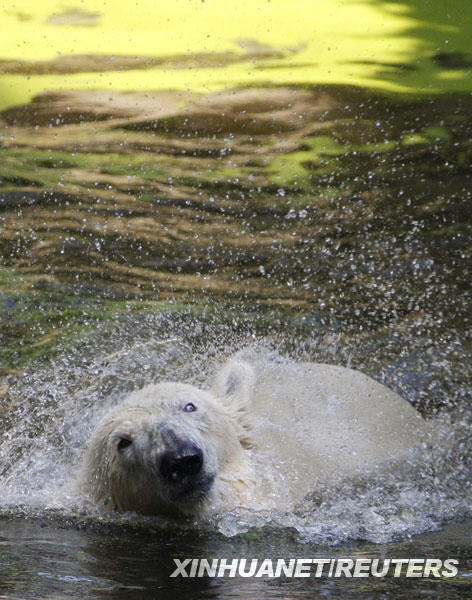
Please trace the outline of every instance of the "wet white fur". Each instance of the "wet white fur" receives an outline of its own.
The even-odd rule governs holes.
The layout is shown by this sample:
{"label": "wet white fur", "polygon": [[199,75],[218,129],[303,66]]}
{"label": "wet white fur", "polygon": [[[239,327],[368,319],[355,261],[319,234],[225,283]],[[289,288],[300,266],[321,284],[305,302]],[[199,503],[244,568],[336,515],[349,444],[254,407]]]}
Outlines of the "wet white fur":
{"label": "wet white fur", "polygon": [[[195,515],[242,505],[254,508],[271,507],[288,510],[319,485],[358,473],[364,474],[388,467],[390,462],[408,458],[415,449],[432,440],[434,431],[409,404],[392,391],[361,373],[342,367],[311,363],[273,363],[260,361],[252,364],[232,358],[217,374],[208,392],[183,383],[162,383],[148,386],[131,394],[122,404],[110,411],[98,425],[90,441],[78,480],[80,489],[101,504],[117,510],[133,510],[146,514]],[[159,428],[163,424],[198,445],[203,451],[205,469],[216,478],[209,494],[193,502],[178,503],[169,499],[168,490],[156,471],[157,455],[163,448]],[[121,436],[133,436],[133,446],[121,453],[117,453],[117,444]],[[182,406],[193,401],[198,411],[186,413]]]}

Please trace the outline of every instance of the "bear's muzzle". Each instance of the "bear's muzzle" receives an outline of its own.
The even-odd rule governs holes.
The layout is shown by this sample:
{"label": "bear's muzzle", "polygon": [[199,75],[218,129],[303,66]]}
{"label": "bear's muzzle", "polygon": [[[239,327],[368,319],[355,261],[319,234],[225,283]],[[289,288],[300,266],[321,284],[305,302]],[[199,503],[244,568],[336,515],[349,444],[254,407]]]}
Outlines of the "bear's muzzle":
{"label": "bear's muzzle", "polygon": [[202,469],[203,465],[203,453],[196,445],[190,442],[184,442],[176,448],[166,451],[161,455],[159,467],[159,473],[166,481],[174,482],[198,475]]}
{"label": "bear's muzzle", "polygon": [[179,437],[173,429],[165,428],[161,430],[161,438],[165,448],[158,457],[158,469],[160,477],[164,480],[168,487],[168,493],[173,500],[181,501],[192,500],[205,495],[211,487],[214,477],[205,472],[204,455],[202,449],[193,441]]}

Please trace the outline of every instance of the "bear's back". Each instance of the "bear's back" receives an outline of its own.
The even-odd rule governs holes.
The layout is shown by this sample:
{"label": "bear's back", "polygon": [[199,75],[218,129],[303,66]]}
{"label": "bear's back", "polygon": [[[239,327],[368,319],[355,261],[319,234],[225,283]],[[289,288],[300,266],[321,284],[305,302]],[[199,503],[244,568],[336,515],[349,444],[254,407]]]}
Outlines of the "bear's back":
{"label": "bear's back", "polygon": [[347,368],[317,363],[257,364],[257,378],[252,408],[253,424],[253,435],[257,445],[257,454],[260,465],[266,465],[278,481],[279,492],[287,484],[289,491],[285,488],[286,503],[299,500],[319,482],[336,480],[356,473],[366,473],[408,456],[410,451],[431,439],[434,430],[409,404],[394,392],[365,375]]}

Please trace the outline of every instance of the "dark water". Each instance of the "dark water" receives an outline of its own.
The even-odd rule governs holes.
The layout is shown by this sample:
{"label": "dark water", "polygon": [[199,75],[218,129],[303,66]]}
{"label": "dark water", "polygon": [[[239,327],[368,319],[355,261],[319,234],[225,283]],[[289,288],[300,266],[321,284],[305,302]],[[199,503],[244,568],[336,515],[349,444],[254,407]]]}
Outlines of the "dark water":
{"label": "dark water", "polygon": [[[1,559],[0,564],[0,593],[13,598],[133,598],[281,598],[320,598],[329,597],[402,598],[423,597],[469,599],[472,588],[472,558],[470,550],[472,522],[450,524],[438,533],[430,533],[408,541],[381,545],[350,543],[336,548],[298,544],[288,533],[281,535],[269,531],[229,540],[224,537],[170,532],[163,534],[129,530],[125,532],[88,529],[80,530],[37,522],[2,520],[0,524]],[[240,578],[169,578],[175,567],[173,558],[183,559],[190,556],[200,558],[315,558],[410,558],[414,557],[455,558],[458,562],[458,575],[450,579],[392,577],[357,579],[323,577],[319,578],[244,579]]]}
{"label": "dark water", "polygon": [[[184,118],[157,123],[115,123],[113,129],[84,121],[79,134],[72,125],[44,130],[35,138],[26,126],[4,152],[0,173],[0,248],[4,262],[0,274],[1,379],[0,384],[0,594],[17,598],[74,597],[254,598],[337,597],[408,598],[422,596],[468,599],[471,595],[471,412],[472,408],[471,267],[472,263],[470,97],[458,97],[399,102],[358,91],[317,89],[281,95],[241,113],[245,95],[227,108],[232,119],[203,121],[207,130],[189,131]],[[449,443],[425,453],[422,473],[406,471],[352,484],[309,504],[295,515],[230,513],[199,528],[128,516],[110,516],[77,504],[66,491],[94,423],[102,411],[132,390],[159,379],[180,379],[201,384],[224,357],[247,346],[277,355],[355,367],[393,388],[429,418],[437,414],[449,424]],[[328,557],[458,558],[459,575],[451,579],[169,580],[173,557],[233,558]]]}

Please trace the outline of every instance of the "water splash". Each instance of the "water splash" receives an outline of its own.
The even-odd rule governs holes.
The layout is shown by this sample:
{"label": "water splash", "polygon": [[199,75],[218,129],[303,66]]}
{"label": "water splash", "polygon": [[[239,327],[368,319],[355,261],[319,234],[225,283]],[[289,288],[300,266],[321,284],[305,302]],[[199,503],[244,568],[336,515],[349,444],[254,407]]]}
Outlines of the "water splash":
{"label": "water splash", "polygon": [[[319,543],[337,543],[349,539],[363,539],[380,543],[403,538],[438,527],[448,519],[457,519],[472,513],[471,492],[472,461],[469,441],[471,422],[468,387],[463,383],[465,352],[458,343],[421,352],[418,339],[413,353],[398,360],[399,350],[409,341],[400,333],[390,341],[390,350],[396,361],[384,357],[380,365],[376,355],[366,353],[357,340],[331,335],[321,327],[302,330],[289,325],[284,332],[278,324],[260,333],[247,317],[232,325],[212,324],[189,315],[146,314],[127,318],[124,314],[112,324],[103,324],[98,331],[52,362],[50,366],[27,373],[20,379],[10,376],[5,379],[8,390],[1,401],[2,421],[0,450],[1,514],[28,516],[52,516],[77,523],[128,523],[145,527],[177,526],[164,519],[102,513],[91,504],[81,504],[70,494],[68,486],[81,459],[84,446],[98,418],[132,390],[158,380],[185,380],[201,386],[225,357],[245,345],[247,353],[263,353],[266,358],[279,359],[282,354],[301,360],[309,360],[355,366],[393,385],[407,398],[417,402],[421,408],[444,405],[449,408],[441,414],[444,434],[440,444],[423,455],[419,463],[410,463],[389,472],[346,481],[331,488],[318,489],[292,512],[233,510],[198,523],[198,527],[219,531],[226,535],[234,535],[251,529],[270,528],[295,531],[301,540]],[[369,345],[380,344],[371,334]],[[194,523],[185,522],[178,526],[195,527]]]}

